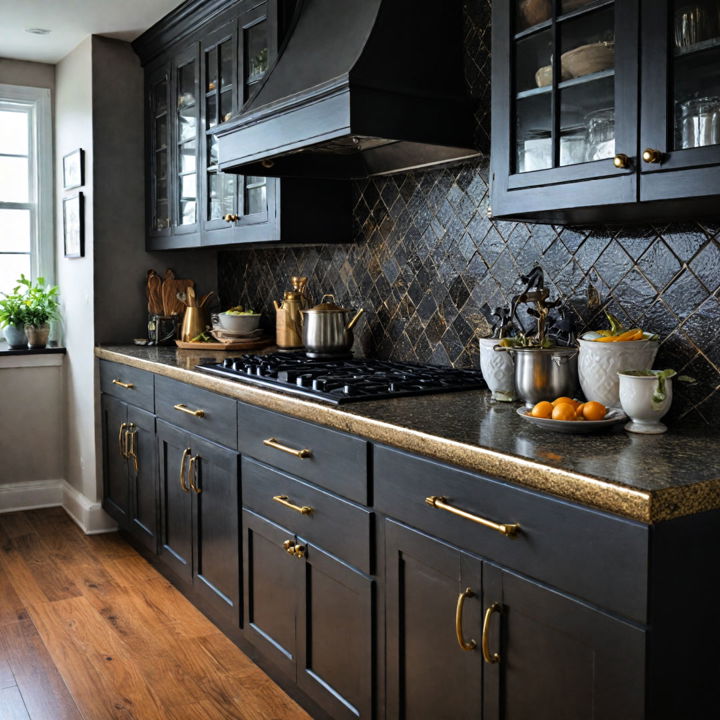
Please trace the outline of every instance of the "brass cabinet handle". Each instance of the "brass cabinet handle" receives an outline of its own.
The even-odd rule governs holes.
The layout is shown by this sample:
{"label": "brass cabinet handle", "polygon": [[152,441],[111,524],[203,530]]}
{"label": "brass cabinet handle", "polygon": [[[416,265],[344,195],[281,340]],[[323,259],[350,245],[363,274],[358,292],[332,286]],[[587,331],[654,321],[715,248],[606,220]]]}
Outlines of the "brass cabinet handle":
{"label": "brass cabinet handle", "polygon": [[134,423],[130,423],[127,431],[126,429],[126,443],[127,457],[132,458],[135,474],[137,475],[139,471],[139,460],[137,452],[137,437],[138,431]]}
{"label": "brass cabinet handle", "polygon": [[491,664],[497,664],[501,660],[499,653],[491,653],[489,647],[489,631],[491,616],[496,612],[500,613],[502,608],[501,604],[496,602],[489,606],[485,612],[482,631],[481,646],[483,658],[486,663]]}
{"label": "brass cabinet handle", "polygon": [[116,378],[112,380],[112,384],[113,384],[117,385],[126,389],[131,389],[135,387],[136,386],[132,383],[126,383]]}
{"label": "brass cabinet handle", "polygon": [[303,515],[307,515],[313,513],[313,508],[309,506],[299,506],[292,503],[289,499],[287,495],[279,495],[277,496],[273,496],[273,500],[279,503],[284,506],[289,508]]}
{"label": "brass cabinet handle", "polygon": [[471,651],[475,649],[477,644],[473,638],[466,642],[463,637],[463,610],[465,599],[469,597],[473,597],[475,594],[469,586],[465,591],[461,592],[458,596],[455,619],[455,626],[457,641],[461,649],[465,651]]}
{"label": "brass cabinet handle", "polygon": [[627,155],[622,153],[619,153],[614,156],[613,163],[616,168],[621,169],[625,169],[630,167],[630,159]]}
{"label": "brass cabinet handle", "polygon": [[654,164],[662,162],[663,154],[662,152],[656,149],[652,148],[646,148],[642,154],[643,161],[650,164]]}
{"label": "brass cabinet handle", "polygon": [[236,214],[227,214],[223,216],[224,220],[229,223],[235,222],[239,220],[240,216]]}
{"label": "brass cabinet handle", "polygon": [[200,494],[202,491],[197,484],[197,462],[201,456],[196,455],[189,458],[187,474],[188,476],[190,487],[196,494]]}
{"label": "brass cabinet handle", "polygon": [[302,459],[308,458],[312,455],[312,451],[309,449],[300,449],[300,450],[289,447],[278,442],[276,438],[273,437],[263,440],[264,445],[281,451]]}
{"label": "brass cabinet handle", "polygon": [[128,425],[127,421],[120,424],[118,436],[119,451],[122,457],[126,459],[128,458],[127,449],[127,438],[124,434]]}
{"label": "brass cabinet handle", "polygon": [[447,498],[442,496],[430,496],[425,499],[425,503],[435,508],[444,510],[489,528],[497,531],[506,536],[512,536],[516,534],[520,527],[518,523],[496,523],[492,521],[447,504]]}
{"label": "brass cabinet handle", "polygon": [[173,406],[173,408],[177,410],[196,417],[205,417],[205,411],[201,409],[192,410],[182,403],[180,403]]}
{"label": "brass cabinet handle", "polygon": [[191,452],[191,448],[185,448],[183,452],[181,462],[179,474],[179,481],[181,489],[186,493],[190,493],[190,488],[186,486],[185,479],[185,468],[186,460],[188,456]]}

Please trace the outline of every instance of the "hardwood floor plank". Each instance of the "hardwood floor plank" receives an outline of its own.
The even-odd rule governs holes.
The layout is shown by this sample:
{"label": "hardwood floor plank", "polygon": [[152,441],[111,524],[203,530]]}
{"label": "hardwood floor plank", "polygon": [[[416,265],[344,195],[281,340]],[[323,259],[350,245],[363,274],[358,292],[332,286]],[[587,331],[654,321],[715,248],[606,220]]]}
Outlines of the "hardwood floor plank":
{"label": "hardwood floor plank", "polygon": [[65,684],[31,620],[26,620],[3,627],[0,633],[0,657],[6,661],[12,670],[16,683],[22,694],[27,708],[33,720],[82,720],[80,713]]}
{"label": "hardwood floor plank", "polygon": [[4,571],[1,558],[3,551],[0,546],[0,629],[5,624],[17,622],[28,617],[23,604],[14,589],[9,577]]}
{"label": "hardwood floor plank", "polygon": [[9,687],[0,690],[0,720],[31,720],[20,693],[17,687]]}
{"label": "hardwood floor plank", "polygon": [[0,689],[16,686],[16,682],[8,661],[0,656]]}

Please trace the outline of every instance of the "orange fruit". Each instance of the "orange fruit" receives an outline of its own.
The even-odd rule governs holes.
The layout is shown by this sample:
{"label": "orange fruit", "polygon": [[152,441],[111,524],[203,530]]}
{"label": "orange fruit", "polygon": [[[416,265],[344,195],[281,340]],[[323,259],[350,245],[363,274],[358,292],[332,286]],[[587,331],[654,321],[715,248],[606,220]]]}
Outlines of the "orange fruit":
{"label": "orange fruit", "polygon": [[560,404],[566,403],[571,405],[575,408],[576,401],[569,397],[561,396],[552,401],[553,407],[557,407]]}
{"label": "orange fruit", "polygon": [[541,418],[550,418],[553,411],[553,407],[551,403],[547,401],[541,401],[534,406],[530,412],[530,416]]}
{"label": "orange fruit", "polygon": [[576,406],[576,419],[581,420],[585,419],[584,418],[583,413],[583,409],[585,405],[585,403],[581,403]]}
{"label": "orange fruit", "polygon": [[595,421],[602,420],[605,416],[607,412],[607,408],[602,404],[596,401],[589,401],[583,405],[583,415],[586,420]]}
{"label": "orange fruit", "polygon": [[554,408],[552,414],[552,419],[557,420],[575,420],[576,417],[576,413],[574,405],[569,403],[558,403]]}

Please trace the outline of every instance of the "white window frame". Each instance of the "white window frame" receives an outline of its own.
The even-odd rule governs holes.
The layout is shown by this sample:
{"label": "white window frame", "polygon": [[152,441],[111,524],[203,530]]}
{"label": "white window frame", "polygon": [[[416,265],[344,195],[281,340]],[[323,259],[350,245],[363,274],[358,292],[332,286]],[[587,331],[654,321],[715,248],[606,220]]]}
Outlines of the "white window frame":
{"label": "white window frame", "polygon": [[55,275],[54,245],[53,160],[51,94],[50,89],[0,84],[0,107],[20,104],[29,107],[34,131],[30,134],[29,153],[30,196],[28,203],[9,203],[0,201],[0,208],[21,208],[30,210],[31,224],[31,278],[44,277],[48,283],[53,283]]}

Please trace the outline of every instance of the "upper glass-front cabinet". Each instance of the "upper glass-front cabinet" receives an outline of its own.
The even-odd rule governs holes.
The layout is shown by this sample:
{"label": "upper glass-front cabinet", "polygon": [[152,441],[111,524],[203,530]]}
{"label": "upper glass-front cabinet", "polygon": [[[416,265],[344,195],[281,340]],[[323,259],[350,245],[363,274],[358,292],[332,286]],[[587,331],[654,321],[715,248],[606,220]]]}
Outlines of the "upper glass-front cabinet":
{"label": "upper glass-front cabinet", "polygon": [[149,79],[148,122],[148,134],[147,141],[149,153],[148,161],[151,168],[149,179],[149,211],[148,215],[149,231],[151,236],[169,235],[171,225],[169,170],[170,125],[169,118],[169,68],[163,67]]}
{"label": "upper glass-front cabinet", "polygon": [[[491,214],[553,222],[621,222],[687,216],[717,215],[720,173],[720,0],[497,0],[493,5],[493,32]],[[684,199],[683,203],[668,204],[662,201]]]}

